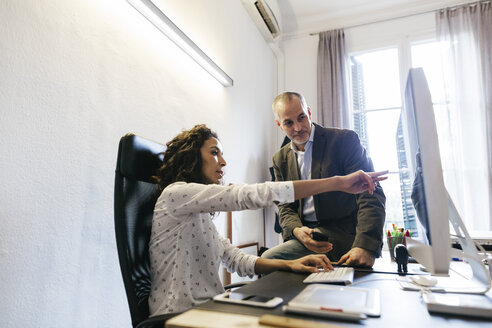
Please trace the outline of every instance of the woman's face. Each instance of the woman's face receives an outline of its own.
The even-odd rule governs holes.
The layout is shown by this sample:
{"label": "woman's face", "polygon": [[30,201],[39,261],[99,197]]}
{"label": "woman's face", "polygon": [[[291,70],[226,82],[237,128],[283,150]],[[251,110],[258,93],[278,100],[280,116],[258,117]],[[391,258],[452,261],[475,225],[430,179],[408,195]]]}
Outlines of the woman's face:
{"label": "woman's face", "polygon": [[205,141],[204,145],[200,149],[202,160],[202,171],[207,180],[211,183],[220,184],[220,181],[224,175],[223,168],[226,164],[226,162],[223,157],[222,146],[219,140],[213,137],[211,137]]}

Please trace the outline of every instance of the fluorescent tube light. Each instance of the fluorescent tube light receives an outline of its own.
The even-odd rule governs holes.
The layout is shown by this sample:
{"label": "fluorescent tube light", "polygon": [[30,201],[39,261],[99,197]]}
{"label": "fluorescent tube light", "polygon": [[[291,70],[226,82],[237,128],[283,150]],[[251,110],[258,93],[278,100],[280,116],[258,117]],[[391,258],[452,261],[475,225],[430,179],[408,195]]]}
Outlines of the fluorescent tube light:
{"label": "fluorescent tube light", "polygon": [[184,33],[157,7],[153,4],[151,0],[127,0],[130,4],[171,40],[194,60],[204,69],[216,79],[225,87],[229,87],[233,85],[233,80],[216,64]]}

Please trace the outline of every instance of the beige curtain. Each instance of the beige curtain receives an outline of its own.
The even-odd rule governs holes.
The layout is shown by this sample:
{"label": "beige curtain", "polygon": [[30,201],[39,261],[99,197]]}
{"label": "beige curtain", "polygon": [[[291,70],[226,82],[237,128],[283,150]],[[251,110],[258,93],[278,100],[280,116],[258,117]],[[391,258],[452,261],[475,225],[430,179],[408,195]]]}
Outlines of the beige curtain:
{"label": "beige curtain", "polygon": [[318,116],[318,123],[327,127],[350,128],[350,123],[347,102],[347,91],[345,73],[345,39],[343,29],[339,29],[320,33],[319,38],[317,66],[317,82],[318,104],[317,112]]}
{"label": "beige curtain", "polygon": [[446,185],[457,206],[459,211],[469,230],[492,230],[492,59],[492,13],[490,0],[446,9],[436,12],[437,37],[441,44],[445,91],[445,105],[436,115],[438,126],[444,136],[445,147],[441,147]]}

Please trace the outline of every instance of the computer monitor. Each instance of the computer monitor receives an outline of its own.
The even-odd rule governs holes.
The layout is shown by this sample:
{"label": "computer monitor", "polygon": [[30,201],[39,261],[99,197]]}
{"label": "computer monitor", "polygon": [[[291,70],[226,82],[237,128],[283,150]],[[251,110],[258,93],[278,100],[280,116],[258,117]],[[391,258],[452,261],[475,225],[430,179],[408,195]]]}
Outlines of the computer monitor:
{"label": "computer monitor", "polygon": [[444,184],[438,140],[432,101],[425,75],[422,68],[412,68],[409,72],[405,92],[405,99],[400,118],[404,141],[407,167],[400,167],[400,169],[406,170],[412,187],[412,200],[417,216],[426,233],[420,236],[419,241],[408,240],[408,246],[409,254],[435,275],[447,275],[451,259],[450,250],[449,218],[447,194]]}
{"label": "computer monitor", "polygon": [[[491,288],[492,265],[487,269],[482,260],[486,257],[479,254],[474,243],[470,237],[445,187],[442,169],[437,130],[432,101],[426,78],[422,68],[411,68],[409,72],[406,85],[404,105],[400,117],[401,128],[396,136],[403,135],[405,159],[399,161],[400,167],[411,184],[411,198],[418,218],[425,232],[419,239],[407,238],[407,247],[410,255],[426,268],[432,275],[443,276],[448,275],[452,257],[458,257],[470,264],[473,275],[472,279],[478,283],[477,291],[481,293]],[[453,228],[454,233],[461,245],[463,251],[452,249],[450,234],[450,222]],[[446,288],[450,291],[463,292],[459,289]]]}

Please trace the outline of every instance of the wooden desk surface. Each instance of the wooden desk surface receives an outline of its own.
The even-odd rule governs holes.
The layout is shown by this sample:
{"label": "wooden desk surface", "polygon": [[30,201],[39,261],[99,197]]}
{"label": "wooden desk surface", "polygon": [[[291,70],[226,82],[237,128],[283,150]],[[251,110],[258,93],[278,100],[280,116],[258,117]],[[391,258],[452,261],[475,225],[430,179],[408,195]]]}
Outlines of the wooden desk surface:
{"label": "wooden desk surface", "polygon": [[[282,313],[282,305],[272,310],[231,304],[219,303],[212,301],[199,305],[195,309],[239,314],[249,316],[259,317],[265,314],[269,314],[301,319],[318,320],[325,323],[330,322],[340,326],[359,326],[363,325],[369,327],[452,327],[460,328],[467,327],[492,327],[491,323],[487,321],[470,317],[461,317],[448,315],[430,314],[423,303],[419,292],[403,291],[396,279],[400,276],[393,274],[356,272],[354,282],[358,287],[379,289],[381,296],[381,316],[377,318],[369,318],[358,324],[331,320],[323,320],[312,317],[301,316]],[[302,283],[306,274],[277,271],[240,288],[236,292],[264,296],[278,296],[283,298],[285,304],[300,292],[306,285]]]}

